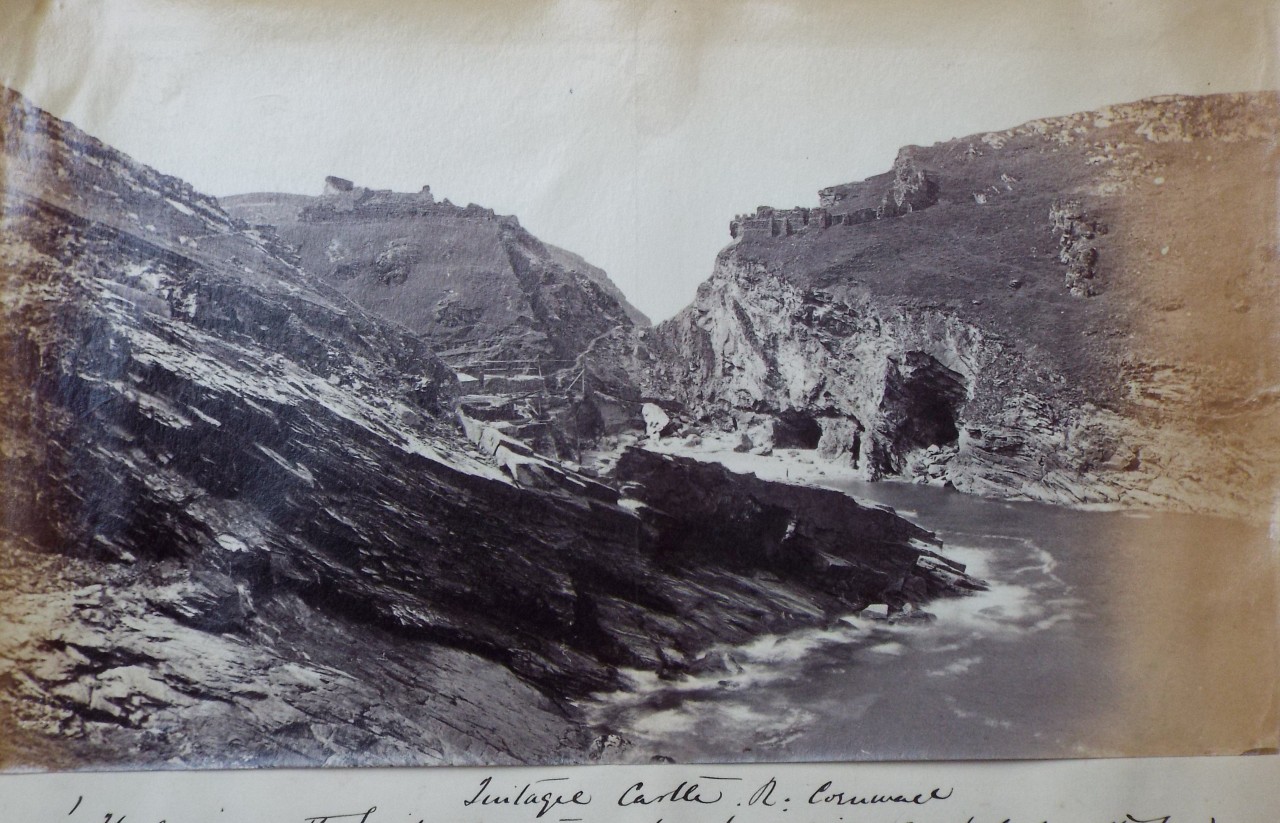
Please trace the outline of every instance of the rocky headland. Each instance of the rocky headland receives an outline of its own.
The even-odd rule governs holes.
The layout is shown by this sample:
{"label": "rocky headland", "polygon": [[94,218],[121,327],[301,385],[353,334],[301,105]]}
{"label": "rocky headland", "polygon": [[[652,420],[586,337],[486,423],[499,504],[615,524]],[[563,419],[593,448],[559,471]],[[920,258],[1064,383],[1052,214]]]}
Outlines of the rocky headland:
{"label": "rocky headland", "polygon": [[630,304],[603,271],[567,251],[545,244],[522,228],[517,219],[474,204],[463,207],[437,200],[427,185],[414,194],[372,189],[330,176],[320,196],[261,193],[221,198],[220,203],[232,217],[269,228],[296,251],[299,265],[375,315],[395,322],[425,339],[439,356],[462,370],[482,362],[521,359],[545,362],[552,370],[584,353],[593,339],[617,327],[648,326],[648,319]]}
{"label": "rocky headland", "polygon": [[649,327],[649,319],[631,305],[603,271],[570,252],[544,243],[522,227],[517,219],[474,204],[463,207],[436,198],[427,185],[414,194],[370,189],[340,178],[327,177],[320,196],[262,193],[225,197],[220,202],[228,214],[277,237],[302,269],[376,316],[401,326],[421,339],[462,378],[461,404],[469,413],[501,425],[545,455],[577,458],[583,442],[640,426],[638,371],[633,365],[638,330]]}
{"label": "rocky headland", "polygon": [[730,221],[728,244],[691,306],[648,333],[645,389],[685,425],[682,433],[733,432],[748,450],[767,451],[779,446],[813,449],[865,479],[900,479],[946,485],[974,494],[1065,503],[1209,511],[1253,518],[1269,517],[1277,476],[1277,363],[1274,346],[1280,298],[1275,235],[1278,113],[1275,93],[1155,98],[920,147],[904,147],[886,174],[821,190],[815,206],[790,209],[763,207]]}

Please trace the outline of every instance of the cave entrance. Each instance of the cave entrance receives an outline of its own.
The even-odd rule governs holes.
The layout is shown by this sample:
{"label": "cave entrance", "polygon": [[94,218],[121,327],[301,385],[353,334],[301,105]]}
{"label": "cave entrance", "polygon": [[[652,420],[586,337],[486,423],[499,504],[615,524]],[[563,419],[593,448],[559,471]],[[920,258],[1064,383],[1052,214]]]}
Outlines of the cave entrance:
{"label": "cave entrance", "polygon": [[812,416],[795,410],[787,410],[776,415],[773,428],[774,436],[775,448],[817,450],[823,433],[821,424]]}
{"label": "cave entrance", "polygon": [[935,358],[923,352],[912,351],[890,359],[885,379],[885,389],[881,404],[882,420],[880,436],[871,453],[873,467],[881,474],[900,474],[907,454],[918,449],[956,444],[959,434],[959,410],[967,399],[968,387],[963,375],[948,368]]}

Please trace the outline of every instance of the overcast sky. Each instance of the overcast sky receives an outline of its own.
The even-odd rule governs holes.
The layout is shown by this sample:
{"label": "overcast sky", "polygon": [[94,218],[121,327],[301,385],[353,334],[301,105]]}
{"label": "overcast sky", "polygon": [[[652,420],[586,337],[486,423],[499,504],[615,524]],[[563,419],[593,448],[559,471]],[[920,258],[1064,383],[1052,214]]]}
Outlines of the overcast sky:
{"label": "overcast sky", "polygon": [[370,0],[51,0],[0,0],[0,69],[6,85],[138,159],[216,196],[259,190],[318,194],[325,175],[336,174],[370,187],[416,190],[424,184],[458,204],[474,202],[517,216],[534,233],[603,267],[638,307],[660,320],[688,304],[728,237],[729,218],[758,205],[813,205],[818,188],[886,171],[898,149],[1161,93],[1202,93],[1276,87],[1276,4],[1270,0],[1147,2],[1140,0],[847,0],[843,2],[525,2]]}

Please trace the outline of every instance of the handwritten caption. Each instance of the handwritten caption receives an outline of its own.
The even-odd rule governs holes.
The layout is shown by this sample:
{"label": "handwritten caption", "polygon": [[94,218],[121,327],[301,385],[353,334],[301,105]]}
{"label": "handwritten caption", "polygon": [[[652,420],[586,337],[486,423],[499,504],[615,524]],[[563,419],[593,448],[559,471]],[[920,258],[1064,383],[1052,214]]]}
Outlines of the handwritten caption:
{"label": "handwritten caption", "polygon": [[[553,821],[557,823],[611,823],[622,819],[639,823],[835,823],[882,820],[886,823],[914,823],[913,810],[931,807],[927,820],[960,823],[1054,823],[1053,816],[1012,816],[966,814],[954,786],[913,787],[909,790],[877,791],[858,786],[842,786],[831,780],[787,784],[772,776],[762,781],[727,775],[707,774],[685,780],[636,780],[620,791],[604,789],[600,782],[568,776],[556,776],[516,783],[485,775],[469,786],[461,786],[457,798],[434,797],[430,813],[380,811],[378,804],[323,813],[301,812],[283,819],[301,823],[453,823],[457,821]],[[216,816],[147,818],[96,808],[81,794],[65,815],[73,823],[192,823],[212,819],[231,820],[223,807]],[[1096,819],[1096,823],[1217,823],[1216,818],[1177,817],[1172,814],[1126,814]]]}

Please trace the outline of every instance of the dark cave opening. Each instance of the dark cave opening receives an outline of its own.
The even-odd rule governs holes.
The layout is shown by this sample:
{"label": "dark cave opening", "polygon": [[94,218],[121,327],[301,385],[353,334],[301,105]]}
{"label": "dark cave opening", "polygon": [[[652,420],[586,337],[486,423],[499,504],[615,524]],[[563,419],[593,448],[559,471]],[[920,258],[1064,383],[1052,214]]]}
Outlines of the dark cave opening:
{"label": "dark cave opening", "polygon": [[872,464],[877,473],[884,475],[901,473],[907,453],[932,446],[945,446],[955,444],[959,436],[959,412],[967,398],[968,384],[962,374],[948,368],[935,358],[923,352],[912,351],[891,359],[886,373],[884,394],[881,402],[882,418],[879,435],[871,451]]}
{"label": "dark cave opening", "polygon": [[949,398],[927,394],[913,399],[917,402],[912,406],[908,418],[897,432],[896,445],[906,450],[914,448],[926,448],[932,445],[946,445],[955,443],[958,438],[955,404]]}
{"label": "dark cave opening", "polygon": [[810,415],[794,410],[780,412],[775,418],[774,427],[774,445],[778,448],[803,449],[809,450],[817,449],[823,433],[821,424]]}

